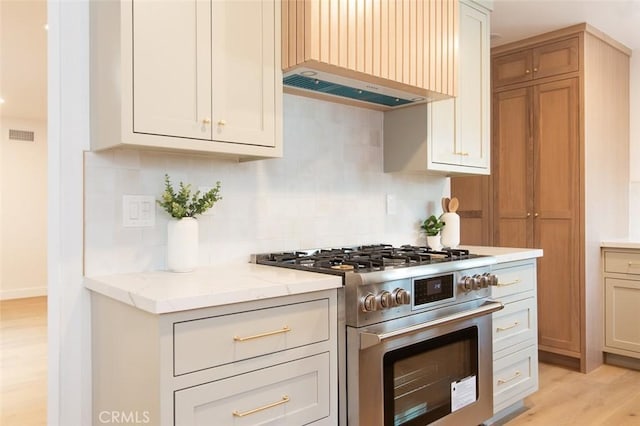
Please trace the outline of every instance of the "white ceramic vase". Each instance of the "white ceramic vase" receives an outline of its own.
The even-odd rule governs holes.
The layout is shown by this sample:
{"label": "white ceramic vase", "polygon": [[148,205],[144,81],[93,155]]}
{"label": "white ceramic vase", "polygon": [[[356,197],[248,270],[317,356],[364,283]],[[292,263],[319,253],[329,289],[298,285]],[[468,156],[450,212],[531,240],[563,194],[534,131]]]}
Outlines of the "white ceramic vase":
{"label": "white ceramic vase", "polygon": [[441,231],[441,242],[444,247],[449,248],[454,248],[458,246],[460,242],[460,219],[458,214],[453,212],[447,212],[442,214],[440,220],[446,224]]}
{"label": "white ceramic vase", "polygon": [[441,239],[440,235],[431,236],[427,235],[427,243],[428,247],[432,249],[437,251],[442,249]]}
{"label": "white ceramic vase", "polygon": [[176,220],[173,219],[168,222],[167,231],[167,269],[174,272],[189,272],[196,269],[198,262],[198,247],[199,243],[198,232],[198,223],[196,219],[189,217]]}

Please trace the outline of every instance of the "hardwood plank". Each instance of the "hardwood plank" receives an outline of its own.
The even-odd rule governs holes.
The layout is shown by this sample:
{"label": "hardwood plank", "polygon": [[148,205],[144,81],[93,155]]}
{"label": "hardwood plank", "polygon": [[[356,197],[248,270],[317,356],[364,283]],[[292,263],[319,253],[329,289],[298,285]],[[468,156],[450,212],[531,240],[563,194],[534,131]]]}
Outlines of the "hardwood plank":
{"label": "hardwood plank", "polygon": [[4,426],[46,425],[47,388],[47,297],[42,297],[0,301],[0,423]]}

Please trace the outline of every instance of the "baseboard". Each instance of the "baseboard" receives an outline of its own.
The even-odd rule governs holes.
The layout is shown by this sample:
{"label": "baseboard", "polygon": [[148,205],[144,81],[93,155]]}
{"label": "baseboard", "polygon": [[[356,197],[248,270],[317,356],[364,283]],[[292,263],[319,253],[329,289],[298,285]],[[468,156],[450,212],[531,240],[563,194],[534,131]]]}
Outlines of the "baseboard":
{"label": "baseboard", "polygon": [[32,288],[27,288],[11,290],[4,290],[0,291],[0,300],[5,300],[25,298],[35,297],[47,295],[47,287],[30,287]]}
{"label": "baseboard", "polygon": [[640,370],[640,359],[633,358],[615,354],[609,353],[605,353],[605,363],[608,364],[622,367],[631,369]]}
{"label": "baseboard", "polygon": [[564,355],[549,352],[541,350],[539,350],[538,355],[539,362],[549,363],[580,372],[580,360],[576,358],[571,357]]}

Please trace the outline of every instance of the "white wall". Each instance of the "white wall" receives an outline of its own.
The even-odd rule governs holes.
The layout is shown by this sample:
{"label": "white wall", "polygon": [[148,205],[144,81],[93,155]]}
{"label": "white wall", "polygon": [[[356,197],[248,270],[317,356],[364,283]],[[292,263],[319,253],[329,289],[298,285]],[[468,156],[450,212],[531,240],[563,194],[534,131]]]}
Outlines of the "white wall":
{"label": "white wall", "polygon": [[[384,242],[395,244],[425,243],[417,226],[438,203],[445,189],[446,178],[415,174],[386,174],[382,172],[382,113],[285,94],[284,101],[284,158],[239,163],[193,155],[158,153],[125,149],[85,154],[85,274],[89,276],[125,272],[165,269],[167,213],[156,207],[156,226],[152,228],[123,228],[122,223],[122,195],[133,194],[160,196],[163,189],[163,175],[168,172],[174,182],[183,181],[197,188],[221,181],[223,199],[212,208],[211,214],[200,217],[200,265],[248,261],[250,253]],[[386,194],[396,195],[398,213],[391,215],[386,213]]]}
{"label": "white wall", "polygon": [[[0,123],[0,142],[2,146],[0,158],[0,189],[2,196],[0,219],[0,266],[0,299],[37,296],[46,294],[47,277],[46,273],[47,193],[47,123],[43,121],[3,117]],[[33,131],[35,135],[35,142],[9,140],[9,129]]]}
{"label": "white wall", "polygon": [[636,239],[640,239],[640,49],[637,49],[632,52],[630,72],[630,170],[629,229],[630,236]]}

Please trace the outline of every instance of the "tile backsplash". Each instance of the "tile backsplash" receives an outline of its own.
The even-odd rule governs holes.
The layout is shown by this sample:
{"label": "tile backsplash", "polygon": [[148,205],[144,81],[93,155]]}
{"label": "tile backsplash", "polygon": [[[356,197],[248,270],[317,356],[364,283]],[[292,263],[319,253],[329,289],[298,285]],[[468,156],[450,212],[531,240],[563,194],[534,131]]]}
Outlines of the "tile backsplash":
{"label": "tile backsplash", "polygon": [[[158,198],[163,190],[164,173],[168,173],[174,183],[191,183],[194,188],[209,187],[221,180],[223,199],[199,219],[200,245],[200,265],[207,265],[248,261],[251,253],[381,242],[394,244],[425,243],[417,225],[427,214],[436,213],[440,198],[449,191],[447,178],[420,174],[383,174],[382,139],[383,113],[290,95],[284,95],[284,158],[239,163],[205,156],[122,149],[85,153],[85,274],[90,276],[137,271],[160,270],[165,268],[167,214],[156,205],[156,225],[150,228],[126,228],[122,226],[122,195],[151,195]],[[387,214],[386,201],[388,193],[396,197],[396,214]]]}

